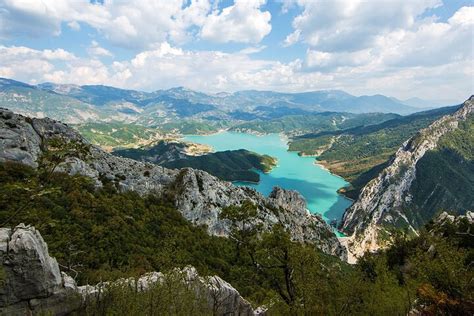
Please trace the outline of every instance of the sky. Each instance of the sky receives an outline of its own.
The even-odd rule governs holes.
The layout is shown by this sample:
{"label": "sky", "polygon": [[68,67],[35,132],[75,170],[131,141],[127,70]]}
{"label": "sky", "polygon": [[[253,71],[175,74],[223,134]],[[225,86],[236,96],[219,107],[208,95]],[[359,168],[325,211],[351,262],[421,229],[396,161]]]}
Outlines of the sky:
{"label": "sky", "polygon": [[0,0],[0,76],[34,84],[45,82],[68,84],[102,84],[123,88],[150,91],[180,86],[209,93],[252,89],[291,92],[338,89],[357,95],[383,94],[403,99],[418,97],[429,100],[461,102],[474,93],[474,1],[452,0],[229,0],[222,1],[202,0],[110,0],[98,1],[76,0]]}

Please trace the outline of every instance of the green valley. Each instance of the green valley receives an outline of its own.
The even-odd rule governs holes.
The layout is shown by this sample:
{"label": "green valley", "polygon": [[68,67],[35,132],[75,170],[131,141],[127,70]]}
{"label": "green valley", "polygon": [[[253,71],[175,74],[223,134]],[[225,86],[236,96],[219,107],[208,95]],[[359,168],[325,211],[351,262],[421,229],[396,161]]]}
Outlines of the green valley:
{"label": "green valley", "polygon": [[297,135],[305,133],[316,133],[324,131],[332,131],[381,123],[388,120],[401,116],[394,114],[372,113],[362,114],[323,112],[323,113],[300,115],[292,115],[270,120],[260,120],[238,124],[230,128],[231,131],[240,131],[267,134],[268,133],[284,133],[290,135]]}

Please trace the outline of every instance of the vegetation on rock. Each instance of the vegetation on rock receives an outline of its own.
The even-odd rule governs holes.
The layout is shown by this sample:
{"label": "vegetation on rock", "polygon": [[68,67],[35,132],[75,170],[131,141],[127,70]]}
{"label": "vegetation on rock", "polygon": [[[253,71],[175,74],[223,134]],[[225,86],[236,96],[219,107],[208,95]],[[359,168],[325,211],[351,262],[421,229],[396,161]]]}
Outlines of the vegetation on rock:
{"label": "vegetation on rock", "polygon": [[[378,314],[390,315],[405,314],[415,307],[428,311],[469,316],[473,311],[472,285],[469,281],[474,277],[471,265],[473,250],[469,233],[474,227],[464,221],[458,225],[439,227],[434,223],[413,240],[402,238],[390,249],[376,254],[368,254],[356,265],[350,266],[336,258],[325,255],[310,245],[291,241],[289,234],[278,224],[270,231],[262,234],[244,223],[252,220],[254,205],[246,202],[240,207],[232,207],[222,212],[222,217],[230,221],[233,228],[230,238],[210,237],[202,227],[195,227],[183,218],[166,200],[153,196],[141,197],[132,192],[119,193],[113,182],[105,182],[102,189],[96,189],[88,178],[55,173],[47,179],[40,177],[41,172],[15,163],[1,163],[0,168],[0,221],[5,222],[22,202],[29,199],[29,191],[41,188],[50,192],[32,200],[27,209],[8,221],[8,226],[23,222],[35,225],[48,243],[51,254],[55,256],[63,269],[74,276],[81,283],[90,283],[127,276],[137,276],[147,271],[168,271],[176,267],[192,264],[197,267],[201,275],[217,274],[230,283],[255,304],[266,304],[271,314],[304,314],[355,315]],[[169,292],[152,292],[140,293],[119,289],[102,304],[91,308],[97,312],[105,310],[122,314],[147,308],[156,308],[156,313],[166,307],[184,311],[197,306]]]}

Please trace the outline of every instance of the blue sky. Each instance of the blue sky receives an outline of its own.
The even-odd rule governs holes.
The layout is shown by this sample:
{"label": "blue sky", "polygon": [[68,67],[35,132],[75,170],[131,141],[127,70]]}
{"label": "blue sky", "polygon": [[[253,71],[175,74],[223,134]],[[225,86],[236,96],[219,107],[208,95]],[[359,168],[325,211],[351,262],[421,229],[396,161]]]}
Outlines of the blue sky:
{"label": "blue sky", "polygon": [[247,89],[286,91],[304,91],[326,89],[341,89],[357,95],[379,93],[401,98],[420,97],[433,100],[461,101],[474,92],[473,66],[474,10],[473,1],[455,0],[284,0],[279,1],[247,0],[212,1],[208,0],[151,0],[90,2],[85,0],[0,0],[0,76],[33,83],[49,81],[60,83],[85,84],[103,84],[148,91],[180,86],[207,92],[232,91]]}

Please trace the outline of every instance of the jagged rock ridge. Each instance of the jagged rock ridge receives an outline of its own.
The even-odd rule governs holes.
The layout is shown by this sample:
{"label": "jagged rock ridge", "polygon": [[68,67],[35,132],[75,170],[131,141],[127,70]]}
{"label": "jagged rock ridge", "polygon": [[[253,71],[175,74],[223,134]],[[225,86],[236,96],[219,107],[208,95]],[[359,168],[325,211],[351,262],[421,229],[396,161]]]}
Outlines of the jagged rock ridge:
{"label": "jagged rock ridge", "polygon": [[[311,242],[327,253],[345,258],[346,253],[331,228],[320,216],[309,214],[303,197],[296,192],[276,188],[268,199],[253,189],[235,186],[228,182],[224,182],[202,171],[191,169],[172,170],[151,164],[114,156],[95,146],[91,146],[87,161],[75,158],[61,167],[65,172],[87,176],[95,180],[97,186],[101,186],[103,178],[114,181],[122,191],[131,190],[143,195],[150,193],[172,197],[177,208],[185,218],[197,225],[207,225],[209,233],[224,236],[228,234],[230,229],[227,221],[218,218],[222,208],[232,205],[239,205],[246,200],[252,201],[259,209],[257,223],[261,223],[264,229],[269,229],[274,223],[280,223],[289,230],[294,240]],[[74,140],[80,142],[87,143],[78,132],[64,124],[47,118],[43,119],[30,118],[19,115],[5,109],[0,109],[0,161],[15,161],[37,168],[37,161],[44,150],[43,146],[46,140],[59,136],[70,141]]]}
{"label": "jagged rock ridge", "polygon": [[457,112],[445,116],[434,122],[428,127],[422,130],[415,136],[407,141],[401,146],[388,166],[374,179],[369,182],[363,189],[357,201],[345,212],[341,226],[344,232],[351,236],[347,242],[352,259],[362,254],[367,250],[372,251],[384,246],[389,242],[389,233],[385,227],[405,227],[416,234],[416,226],[406,215],[405,211],[412,198],[410,188],[416,176],[417,164],[426,153],[436,148],[439,140],[442,136],[456,129],[460,121],[466,120],[472,112],[474,101],[474,96],[471,96]]}

